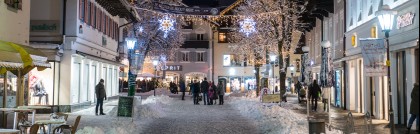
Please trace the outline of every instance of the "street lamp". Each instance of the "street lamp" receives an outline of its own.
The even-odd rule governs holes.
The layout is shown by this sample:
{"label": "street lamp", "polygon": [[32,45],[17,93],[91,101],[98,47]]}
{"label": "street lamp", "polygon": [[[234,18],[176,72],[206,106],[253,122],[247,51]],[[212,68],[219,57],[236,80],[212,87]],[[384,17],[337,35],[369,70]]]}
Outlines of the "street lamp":
{"label": "street lamp", "polygon": [[389,93],[389,113],[391,133],[392,134],[395,132],[394,117],[392,102],[392,95],[391,84],[390,65],[390,57],[389,46],[390,48],[389,41],[389,33],[392,29],[394,20],[394,15],[398,14],[396,13],[398,12],[393,10],[387,5],[383,5],[381,10],[377,11],[376,14],[377,17],[379,21],[380,25],[382,29],[385,33],[385,38],[387,45],[387,59],[386,63],[387,67],[388,87]]}
{"label": "street lamp", "polygon": [[275,90],[275,86],[274,71],[274,67],[276,59],[276,55],[270,55],[270,59],[272,66],[272,87],[273,95]]}
{"label": "street lamp", "polygon": [[126,38],[125,41],[126,41],[127,49],[129,50],[128,55],[129,61],[128,59],[129,65],[128,87],[129,86],[128,96],[134,96],[135,92],[135,86],[136,82],[135,82],[137,71],[136,71],[131,68],[133,68],[137,65],[133,65],[133,61],[131,60],[136,59],[131,56],[135,56],[133,54],[133,50],[135,46],[137,40],[134,38]]}
{"label": "street lamp", "polygon": [[[155,77],[154,75],[155,79],[154,79],[156,83],[157,81],[157,77],[156,79],[157,74],[157,70],[158,60],[156,59],[155,58],[152,62],[153,65],[155,70]],[[156,87],[154,90],[154,97],[156,94]],[[153,86],[157,85],[156,84],[155,82]]]}

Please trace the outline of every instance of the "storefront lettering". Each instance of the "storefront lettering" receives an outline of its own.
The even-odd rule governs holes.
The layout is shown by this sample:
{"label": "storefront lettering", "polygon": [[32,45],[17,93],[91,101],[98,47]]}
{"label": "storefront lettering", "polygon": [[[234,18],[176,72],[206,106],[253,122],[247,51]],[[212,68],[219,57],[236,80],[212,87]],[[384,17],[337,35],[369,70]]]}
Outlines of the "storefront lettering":
{"label": "storefront lettering", "polygon": [[398,16],[397,19],[397,29],[399,29],[413,24],[415,15],[415,14],[410,12],[408,13],[407,13],[403,15]]}
{"label": "storefront lettering", "polygon": [[182,71],[182,66],[180,65],[167,65],[167,70],[170,71]]}
{"label": "storefront lettering", "polygon": [[30,31],[33,32],[56,32],[56,34],[59,30],[59,21],[51,20],[31,20],[30,25]]}

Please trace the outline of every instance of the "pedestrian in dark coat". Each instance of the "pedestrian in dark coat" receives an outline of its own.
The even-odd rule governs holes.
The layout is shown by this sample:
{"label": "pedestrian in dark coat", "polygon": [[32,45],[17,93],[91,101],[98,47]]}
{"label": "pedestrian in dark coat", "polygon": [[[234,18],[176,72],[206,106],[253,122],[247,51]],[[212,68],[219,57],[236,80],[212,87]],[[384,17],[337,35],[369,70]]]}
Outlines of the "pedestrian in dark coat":
{"label": "pedestrian in dark coat", "polygon": [[194,103],[195,105],[199,105],[198,100],[199,102],[199,97],[200,87],[198,82],[196,81],[198,80],[194,80],[194,82],[191,87],[192,88]]}
{"label": "pedestrian in dark coat", "polygon": [[202,95],[203,94],[202,98],[205,106],[206,105],[210,102],[209,101],[208,90],[210,85],[209,84],[207,81],[207,78],[204,78],[204,81],[202,81],[200,86],[201,90]]}
{"label": "pedestrian in dark coat", "polygon": [[311,97],[312,110],[315,111],[317,110],[317,104],[319,96],[318,96],[321,91],[321,89],[319,85],[317,84],[317,80],[314,80],[310,87]]}
{"label": "pedestrian in dark coat", "polygon": [[103,113],[103,101],[107,99],[106,97],[106,93],[104,85],[104,80],[102,79],[100,79],[100,82],[96,85],[95,90],[96,95],[97,99],[96,109],[95,110],[95,114],[98,115],[98,107],[100,107],[100,115],[105,115],[105,113]]}
{"label": "pedestrian in dark coat", "polygon": [[182,100],[184,100],[186,87],[185,82],[185,81],[181,79],[179,84],[181,92],[182,92]]}
{"label": "pedestrian in dark coat", "polygon": [[419,99],[419,84],[417,83],[415,83],[411,94],[411,100],[412,98],[410,105],[410,112],[411,116],[409,120],[408,126],[407,128],[409,132],[415,119],[416,121],[417,129],[419,130]]}
{"label": "pedestrian in dark coat", "polygon": [[223,105],[224,101],[223,97],[224,97],[225,92],[224,88],[222,84],[222,81],[219,81],[218,84],[217,88],[219,97],[219,105]]}

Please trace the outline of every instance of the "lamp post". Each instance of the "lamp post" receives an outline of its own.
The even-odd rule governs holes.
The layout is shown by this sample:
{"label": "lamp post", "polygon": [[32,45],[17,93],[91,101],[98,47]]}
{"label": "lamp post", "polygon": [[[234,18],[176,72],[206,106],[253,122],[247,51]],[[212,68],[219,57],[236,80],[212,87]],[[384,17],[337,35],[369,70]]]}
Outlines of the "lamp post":
{"label": "lamp post", "polygon": [[276,55],[270,55],[270,59],[272,66],[272,87],[273,95],[275,90],[275,86],[274,71],[275,63],[276,59]]}
{"label": "lamp post", "polygon": [[391,134],[395,133],[394,116],[392,102],[392,96],[391,83],[390,64],[390,57],[389,46],[390,48],[389,41],[389,33],[392,29],[394,20],[394,15],[398,14],[396,13],[398,12],[393,10],[387,5],[383,5],[381,10],[377,11],[376,14],[383,32],[385,32],[385,38],[387,46],[387,58],[386,62],[387,70],[388,83],[389,99],[389,113],[390,125],[389,123],[391,130],[390,128]]}
{"label": "lamp post", "polygon": [[[305,74],[300,76],[303,76],[301,80],[306,84],[304,85],[308,85],[310,84],[304,81],[310,81],[305,79],[309,79],[309,75],[308,77],[306,71],[307,68],[306,68],[308,64],[307,65],[308,60],[307,62],[308,58],[308,53],[310,49],[308,46],[304,46],[303,48],[302,46],[302,51],[304,52],[303,57],[303,64],[301,64],[303,67],[302,73]],[[309,91],[307,88],[306,92],[307,108],[307,115],[309,118],[309,102],[308,104],[309,98]],[[299,96],[298,97],[299,99]]]}
{"label": "lamp post", "polygon": [[128,54],[129,64],[129,70],[128,75],[129,73],[128,80],[128,88],[129,88],[128,92],[128,96],[134,96],[135,92],[135,88],[136,82],[135,82],[137,71],[138,70],[135,70],[136,65],[133,64],[136,63],[132,61],[136,59],[134,58],[133,57],[133,50],[135,46],[137,40],[134,38],[126,38],[125,40],[127,45],[127,49],[129,50]]}
{"label": "lamp post", "polygon": [[[157,77],[156,79],[157,74],[157,70],[158,60],[154,59],[152,62],[153,65],[155,70],[154,69],[155,73],[154,79],[155,77],[154,81],[155,80],[156,83],[157,81]],[[154,88],[154,96],[156,96],[156,88]],[[157,85],[156,84],[155,82],[153,86]]]}

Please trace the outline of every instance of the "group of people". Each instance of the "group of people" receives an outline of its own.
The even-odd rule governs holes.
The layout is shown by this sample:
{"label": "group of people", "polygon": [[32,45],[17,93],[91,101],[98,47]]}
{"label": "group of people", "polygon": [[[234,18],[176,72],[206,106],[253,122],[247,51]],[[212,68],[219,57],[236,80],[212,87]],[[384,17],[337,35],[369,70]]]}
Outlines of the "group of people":
{"label": "group of people", "polygon": [[[193,82],[189,84],[190,90],[193,96],[193,99],[194,105],[199,105],[200,97],[200,93],[202,94],[201,98],[203,101],[204,105],[216,105],[217,103],[217,98],[219,101],[219,105],[223,105],[224,104],[224,100],[223,97],[225,93],[225,91],[220,81],[216,87],[215,83],[210,81],[209,83],[207,80],[207,78],[204,78],[204,79],[201,83],[196,80]],[[185,91],[186,87],[185,82],[181,80],[180,85],[179,83],[182,94],[182,100],[184,100],[185,95]]]}
{"label": "group of people", "polygon": [[[322,97],[322,102],[324,105],[323,111],[328,111],[328,101],[330,93],[330,88],[324,88],[322,91],[317,81],[318,80],[314,80],[312,84],[309,85],[308,90],[309,90],[308,93],[311,103],[311,110],[313,111],[317,111],[317,109],[318,103],[317,105],[318,100]],[[297,86],[297,91],[299,95],[304,94],[300,92],[302,91],[301,90],[305,91],[302,88],[302,86],[298,81]]]}

